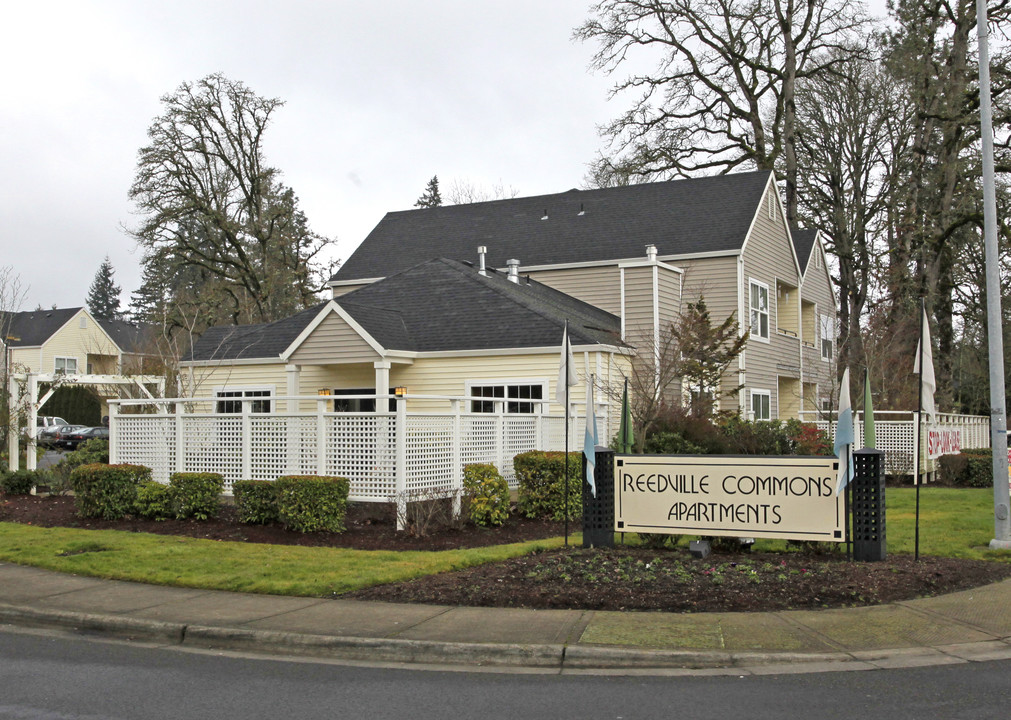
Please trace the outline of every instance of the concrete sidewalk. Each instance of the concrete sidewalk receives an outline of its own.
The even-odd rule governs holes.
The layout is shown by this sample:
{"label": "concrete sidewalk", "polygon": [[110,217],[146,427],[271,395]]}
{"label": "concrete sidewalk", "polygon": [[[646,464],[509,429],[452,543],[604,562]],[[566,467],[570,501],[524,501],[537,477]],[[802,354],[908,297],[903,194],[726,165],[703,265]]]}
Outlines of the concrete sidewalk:
{"label": "concrete sidewalk", "polygon": [[1011,580],[951,595],[873,607],[838,610],[691,614],[471,608],[269,596],[174,588],[95,579],[0,563],[0,624],[55,628],[186,647],[330,658],[364,663],[417,663],[425,665],[538,669],[545,672],[690,672],[754,674],[870,669],[1011,659]]}

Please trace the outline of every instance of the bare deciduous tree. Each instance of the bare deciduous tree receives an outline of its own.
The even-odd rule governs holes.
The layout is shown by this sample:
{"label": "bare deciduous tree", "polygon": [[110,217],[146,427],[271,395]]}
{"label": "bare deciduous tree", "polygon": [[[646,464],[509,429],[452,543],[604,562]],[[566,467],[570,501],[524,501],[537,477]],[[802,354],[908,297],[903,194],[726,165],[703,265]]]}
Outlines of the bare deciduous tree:
{"label": "bare deciduous tree", "polygon": [[597,41],[599,48],[593,59],[593,68],[609,73],[646,61],[652,70],[637,70],[616,85],[612,95],[630,92],[638,95],[627,112],[602,129],[620,158],[602,162],[629,169],[642,178],[689,176],[750,166],[777,171],[786,182],[787,215],[792,224],[797,215],[795,127],[795,88],[798,81],[830,71],[843,55],[862,52],[855,36],[867,23],[858,6],[844,0],[603,0],[592,7],[593,16],[574,32],[576,39]]}

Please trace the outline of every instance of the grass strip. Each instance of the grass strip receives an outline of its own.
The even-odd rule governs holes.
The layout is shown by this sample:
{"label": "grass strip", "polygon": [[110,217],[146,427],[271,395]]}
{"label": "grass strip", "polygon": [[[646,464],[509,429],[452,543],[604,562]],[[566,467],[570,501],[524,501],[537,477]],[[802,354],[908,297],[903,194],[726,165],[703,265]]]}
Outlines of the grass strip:
{"label": "grass strip", "polygon": [[44,528],[14,523],[0,523],[0,560],[86,576],[172,586],[268,594],[317,597],[339,594],[374,585],[408,580],[428,574],[450,571],[560,546],[562,538],[479,548],[432,552],[420,551],[371,551],[218,541],[108,530],[88,530],[68,528]]}

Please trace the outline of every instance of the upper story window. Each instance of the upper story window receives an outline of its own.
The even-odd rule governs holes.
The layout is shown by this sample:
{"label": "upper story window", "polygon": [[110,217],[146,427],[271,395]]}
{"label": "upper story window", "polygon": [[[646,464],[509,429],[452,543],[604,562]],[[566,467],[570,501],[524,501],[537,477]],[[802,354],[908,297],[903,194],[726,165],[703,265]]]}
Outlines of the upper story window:
{"label": "upper story window", "polygon": [[489,413],[496,412],[496,403],[502,403],[506,413],[515,414],[532,414],[538,411],[540,403],[535,401],[543,400],[544,394],[544,385],[540,383],[535,384],[504,383],[500,384],[484,384],[471,386],[469,395],[473,398],[480,398],[471,401],[471,412],[480,413]]}
{"label": "upper story window", "polygon": [[258,398],[251,403],[250,412],[255,413],[271,413],[271,398],[273,391],[268,388],[243,388],[239,389],[218,390],[215,394],[219,399],[216,403],[216,413],[242,413],[243,398]]}
{"label": "upper story window", "polygon": [[755,421],[767,421],[771,420],[771,392],[767,390],[751,390],[751,408],[752,416]]}
{"label": "upper story window", "polygon": [[54,370],[56,374],[68,374],[72,375],[78,372],[77,358],[69,357],[55,357],[55,363]]}
{"label": "upper story window", "polygon": [[769,339],[769,286],[756,280],[750,280],[750,331],[753,338]]}
{"label": "upper story window", "polygon": [[822,360],[830,361],[833,359],[834,351],[834,340],[835,332],[834,323],[832,317],[827,315],[821,315],[820,319],[821,353]]}

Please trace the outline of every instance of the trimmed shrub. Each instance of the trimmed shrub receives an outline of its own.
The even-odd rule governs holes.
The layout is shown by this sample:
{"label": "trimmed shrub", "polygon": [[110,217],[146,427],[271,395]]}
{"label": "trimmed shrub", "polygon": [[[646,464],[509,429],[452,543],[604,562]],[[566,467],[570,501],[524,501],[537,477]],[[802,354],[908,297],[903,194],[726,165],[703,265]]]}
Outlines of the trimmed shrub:
{"label": "trimmed shrub", "polygon": [[508,519],[510,503],[509,490],[507,482],[492,464],[471,464],[464,467],[464,488],[468,503],[469,518],[477,525],[486,527],[491,526],[500,526]]}
{"label": "trimmed shrub", "polygon": [[679,433],[674,431],[664,431],[651,434],[645,442],[643,450],[645,454],[674,454],[683,455],[706,454],[704,447],[688,440]]}
{"label": "trimmed shrub", "polygon": [[216,517],[220,511],[221,497],[224,487],[224,477],[218,473],[176,472],[171,475],[169,484],[172,508],[177,519],[193,518],[200,520]]}
{"label": "trimmed shrub", "polygon": [[345,529],[344,522],[350,485],[346,478],[331,476],[284,476],[277,479],[278,514],[281,522],[287,529],[299,532],[317,532],[322,531],[341,532]]}
{"label": "trimmed shrub", "polygon": [[34,486],[47,484],[47,477],[43,471],[35,470],[18,470],[8,474],[0,474],[0,490],[7,494],[18,495],[29,494]]}
{"label": "trimmed shrub", "polygon": [[134,513],[142,517],[155,520],[164,520],[174,516],[173,503],[173,493],[169,486],[152,480],[148,480],[139,484],[137,490],[137,499]]}
{"label": "trimmed shrub", "polygon": [[[566,490],[565,484],[566,470],[565,452],[531,451],[514,456],[514,467],[519,486],[518,493],[518,508],[520,513],[528,518],[546,518],[557,520],[565,520]],[[568,506],[570,519],[580,517],[582,513],[582,469],[580,452],[570,452],[568,460]]]}
{"label": "trimmed shrub", "polygon": [[280,521],[278,503],[278,486],[276,482],[264,481],[245,480],[233,483],[233,493],[240,522],[251,524],[265,524]]}
{"label": "trimmed shrub", "polygon": [[993,486],[993,457],[991,449],[967,449],[958,454],[943,456],[938,459],[941,481],[959,487],[984,488]]}
{"label": "trimmed shrub", "polygon": [[119,465],[95,464],[80,465],[71,474],[71,481],[76,497],[79,516],[113,520],[122,518],[136,510],[139,483],[150,479],[151,470],[143,466],[123,464]]}

